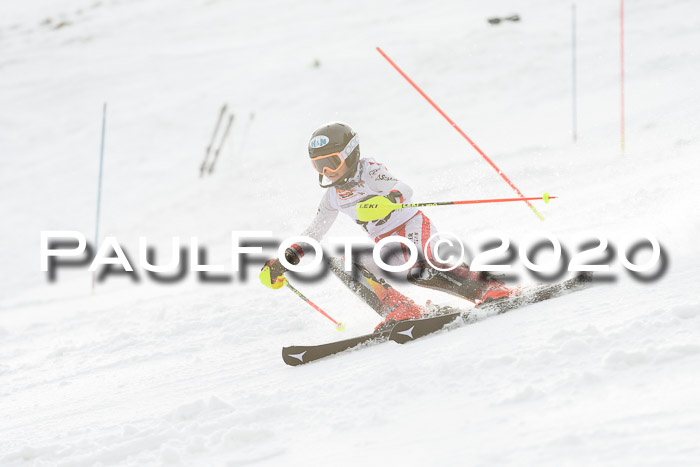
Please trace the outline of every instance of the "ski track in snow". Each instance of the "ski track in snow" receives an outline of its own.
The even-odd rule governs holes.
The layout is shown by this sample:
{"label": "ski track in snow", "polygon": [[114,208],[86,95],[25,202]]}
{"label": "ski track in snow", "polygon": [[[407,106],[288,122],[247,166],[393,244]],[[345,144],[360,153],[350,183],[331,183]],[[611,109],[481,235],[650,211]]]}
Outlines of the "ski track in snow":
{"label": "ski track in snow", "polygon": [[[289,9],[273,3],[45,0],[0,6],[0,109],[0,234],[0,465],[348,465],[396,462],[412,465],[698,465],[700,421],[700,300],[697,296],[700,222],[697,212],[700,139],[697,88],[700,7],[693,1],[640,0],[626,5],[627,153],[619,151],[618,4],[597,0],[578,5],[579,143],[570,144],[570,5],[550,0],[511,2],[398,2],[346,4],[311,1]],[[191,279],[168,286],[113,276],[91,296],[86,270],[60,270],[54,285],[38,269],[39,231],[69,229],[92,235],[101,105],[108,102],[102,233],[116,236],[135,260],[138,235],[147,235],[167,261],[171,236],[199,236],[212,262],[229,262],[231,230],[272,230],[279,238],[299,233],[311,219],[321,195],[304,152],[307,136],[320,122],[345,119],[359,131],[363,157],[375,157],[414,188],[416,201],[514,196],[505,183],[373,50],[379,44],[463,128],[528,197],[547,192],[560,198],[538,208],[547,219],[543,225],[522,205],[436,208],[428,213],[439,228],[468,238],[496,228],[518,243],[528,234],[544,227],[570,246],[582,232],[601,231],[618,247],[625,237],[647,231],[658,237],[669,259],[667,274],[654,283],[639,283],[615,267],[619,280],[399,346],[391,342],[292,368],[281,362],[282,345],[319,343],[367,333],[379,318],[332,278],[301,288],[305,294],[348,326],[342,335],[286,289],[274,292],[256,284],[256,265],[245,283],[202,285]],[[224,99],[237,114],[233,132],[213,175],[200,181],[197,171],[218,109]],[[410,296],[456,306],[458,299],[397,285]],[[521,23],[488,26],[486,17],[518,12]],[[351,222],[340,218],[328,235],[361,234]],[[250,112],[256,112],[242,155],[240,140]]]}

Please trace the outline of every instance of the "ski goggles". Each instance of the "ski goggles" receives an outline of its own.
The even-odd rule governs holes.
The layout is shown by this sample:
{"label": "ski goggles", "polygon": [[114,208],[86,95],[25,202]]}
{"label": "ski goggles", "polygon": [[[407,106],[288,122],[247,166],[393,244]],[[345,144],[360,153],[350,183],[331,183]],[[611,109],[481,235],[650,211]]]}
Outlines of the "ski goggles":
{"label": "ski goggles", "polygon": [[343,166],[346,160],[359,144],[359,139],[356,134],[348,143],[342,151],[334,153],[318,156],[311,159],[312,164],[318,173],[322,175],[327,172],[334,173],[340,170]]}

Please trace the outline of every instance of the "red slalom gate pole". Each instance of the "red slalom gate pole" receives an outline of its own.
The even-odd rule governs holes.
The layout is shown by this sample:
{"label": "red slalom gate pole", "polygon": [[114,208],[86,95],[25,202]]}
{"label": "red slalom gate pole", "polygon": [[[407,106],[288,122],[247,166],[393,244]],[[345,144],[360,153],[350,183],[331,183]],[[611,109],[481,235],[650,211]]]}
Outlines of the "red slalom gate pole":
{"label": "red slalom gate pole", "polygon": [[625,110],[624,87],[624,0],[620,0],[620,69],[621,73],[620,77],[621,103],[621,147],[623,154],[625,150]]}
{"label": "red slalom gate pole", "polygon": [[[500,169],[495,164],[462,130],[444,111],[413,82],[384,52],[380,47],[376,47],[377,50],[401,76],[409,82],[419,94],[425,98],[438,113],[444,117],[457,132],[465,138],[484,159],[504,180],[516,192],[520,198],[524,199],[525,197],[522,193]],[[526,203],[540,220],[544,220],[543,216],[539,213],[529,200],[525,200]]]}

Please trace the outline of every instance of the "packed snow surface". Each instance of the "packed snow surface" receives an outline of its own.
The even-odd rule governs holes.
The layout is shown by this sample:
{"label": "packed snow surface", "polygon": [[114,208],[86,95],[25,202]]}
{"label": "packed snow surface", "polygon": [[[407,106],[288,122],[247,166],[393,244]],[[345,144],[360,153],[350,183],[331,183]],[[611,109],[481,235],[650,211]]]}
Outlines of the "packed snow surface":
{"label": "packed snow surface", "polygon": [[[700,132],[700,4],[694,1],[640,0],[625,4],[625,152],[620,141],[620,29],[618,1],[593,0],[577,4],[578,142],[572,143],[571,3],[551,0],[502,1],[272,2],[141,0],[37,0],[1,3],[0,18],[0,465],[343,465],[400,463],[410,465],[697,465],[700,461],[700,300],[698,296]],[[348,326],[342,333],[286,289],[271,291],[257,283],[258,262],[248,267],[248,279],[216,284],[197,282],[194,272],[173,285],[157,284],[139,269],[139,283],[124,275],[109,276],[92,295],[87,267],[60,269],[53,284],[38,267],[41,230],[78,230],[93,242],[102,105],[108,103],[100,237],[115,236],[137,264],[139,235],[157,247],[159,261],[169,258],[171,237],[199,237],[211,264],[229,264],[231,230],[271,230],[278,239],[300,233],[312,219],[322,193],[306,154],[307,138],[317,126],[331,120],[347,121],[359,132],[363,157],[374,157],[414,188],[416,202],[515,196],[511,188],[374,50],[380,45],[494,161],[526,196],[556,195],[550,204],[535,203],[545,222],[521,203],[425,209],[438,227],[466,239],[497,230],[512,240],[515,249],[530,234],[547,229],[574,253],[577,242],[599,232],[615,247],[652,234],[665,252],[666,271],[653,281],[635,281],[612,254],[612,282],[402,346],[390,342],[298,367],[284,366],[280,353],[284,345],[321,343],[370,332],[380,319],[331,276],[313,284],[295,282],[306,295]],[[222,103],[235,113],[234,126],[213,174],[199,178],[199,167]],[[454,297],[398,283],[397,287],[416,300],[467,306]],[[353,222],[339,218],[329,235],[363,235]],[[515,14],[523,19],[491,26],[486,18]],[[519,282],[536,280],[519,268]]]}

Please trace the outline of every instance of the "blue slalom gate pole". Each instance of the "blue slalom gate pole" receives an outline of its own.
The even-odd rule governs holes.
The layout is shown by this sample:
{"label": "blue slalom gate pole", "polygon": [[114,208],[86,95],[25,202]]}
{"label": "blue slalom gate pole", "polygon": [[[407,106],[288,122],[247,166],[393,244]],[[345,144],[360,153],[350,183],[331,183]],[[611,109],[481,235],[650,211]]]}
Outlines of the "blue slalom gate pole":
{"label": "blue slalom gate pole", "polygon": [[[100,209],[101,201],[102,181],[104,150],[105,141],[106,115],[107,104],[106,101],[103,106],[102,130],[101,134],[100,157],[99,164],[98,185],[97,202],[95,232],[95,239],[94,243],[96,252],[99,246],[99,231]],[[92,293],[94,293],[97,271],[94,270],[92,278]]]}
{"label": "blue slalom gate pole", "polygon": [[620,85],[621,107],[621,148],[623,155],[625,151],[625,100],[624,83],[625,79],[624,64],[624,0],[620,0]]}
{"label": "blue slalom gate pole", "polygon": [[572,115],[573,137],[573,141],[576,142],[577,138],[577,98],[576,75],[576,6],[574,3],[572,6]]}

